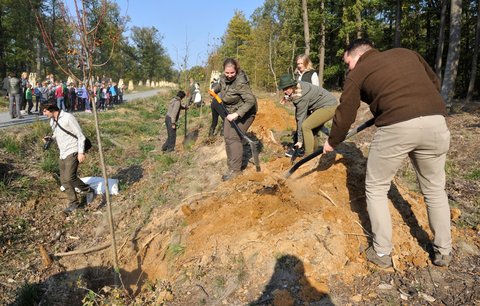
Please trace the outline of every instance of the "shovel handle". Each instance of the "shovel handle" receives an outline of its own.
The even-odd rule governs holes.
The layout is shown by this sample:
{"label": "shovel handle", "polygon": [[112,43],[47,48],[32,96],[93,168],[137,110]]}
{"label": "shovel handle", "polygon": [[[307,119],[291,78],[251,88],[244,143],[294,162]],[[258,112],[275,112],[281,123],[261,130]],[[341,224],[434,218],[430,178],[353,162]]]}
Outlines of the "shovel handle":
{"label": "shovel handle", "polygon": [[[299,161],[289,169],[289,171],[285,173],[284,177],[287,178],[289,177],[302,165],[323,153],[323,145],[316,150]],[[376,118],[372,118],[358,126],[350,130],[347,134],[345,140],[351,137],[374,124]]]}

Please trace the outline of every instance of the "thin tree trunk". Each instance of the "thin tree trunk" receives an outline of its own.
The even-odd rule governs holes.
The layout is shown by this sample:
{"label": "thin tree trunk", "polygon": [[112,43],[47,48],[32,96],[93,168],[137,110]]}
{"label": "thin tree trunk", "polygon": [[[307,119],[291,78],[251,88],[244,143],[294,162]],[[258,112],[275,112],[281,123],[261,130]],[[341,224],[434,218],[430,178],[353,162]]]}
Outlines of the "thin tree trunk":
{"label": "thin tree trunk", "polygon": [[308,55],[309,55],[310,51],[310,37],[309,30],[308,11],[307,0],[302,0],[302,13],[304,29],[305,49],[305,54]]}
{"label": "thin tree trunk", "polygon": [[357,0],[356,5],[355,13],[356,25],[356,31],[357,29],[356,38],[358,39],[362,38],[362,22],[361,11],[362,3],[361,5],[361,0]]}
{"label": "thin tree trunk", "polygon": [[276,90],[277,94],[278,92],[278,85],[275,71],[274,71],[272,55],[272,34],[270,34],[269,43],[269,67],[273,76]]}
{"label": "thin tree trunk", "polygon": [[394,45],[395,48],[401,47],[401,30],[402,10],[402,0],[397,0],[396,3],[396,9],[395,26]]}
{"label": "thin tree trunk", "polygon": [[290,70],[292,74],[292,76],[295,70],[294,64],[293,64],[295,60],[296,43],[296,40],[293,41],[292,50],[292,57],[290,63]]}
{"label": "thin tree trunk", "polygon": [[473,96],[474,91],[475,87],[476,76],[478,68],[478,60],[480,40],[480,3],[477,3],[477,18],[475,38],[474,45],[474,51],[472,57],[472,64],[469,84],[467,92],[466,103],[470,102]]}
{"label": "thin tree trunk", "polygon": [[325,44],[326,40],[325,35],[325,29],[324,8],[324,0],[321,0],[320,3],[321,14],[320,29],[320,35],[321,39],[319,49],[319,66],[318,71],[319,85],[323,87],[324,74],[325,58]]}
{"label": "thin tree trunk", "polygon": [[436,54],[435,65],[435,72],[440,80],[442,80],[442,67],[443,53],[445,41],[446,16],[447,14],[448,0],[442,0],[442,5],[440,19],[440,26],[438,40],[438,45]]}
{"label": "thin tree trunk", "polygon": [[446,66],[445,71],[442,87],[441,93],[447,105],[451,105],[453,97],[455,93],[455,82],[457,74],[460,51],[461,28],[462,10],[462,0],[451,0],[450,19],[450,23],[449,46],[448,50]]}
{"label": "thin tree trunk", "polygon": [[41,59],[42,49],[42,44],[40,38],[37,38],[35,39],[36,43],[36,68],[37,78],[40,78],[41,69],[42,57]]}

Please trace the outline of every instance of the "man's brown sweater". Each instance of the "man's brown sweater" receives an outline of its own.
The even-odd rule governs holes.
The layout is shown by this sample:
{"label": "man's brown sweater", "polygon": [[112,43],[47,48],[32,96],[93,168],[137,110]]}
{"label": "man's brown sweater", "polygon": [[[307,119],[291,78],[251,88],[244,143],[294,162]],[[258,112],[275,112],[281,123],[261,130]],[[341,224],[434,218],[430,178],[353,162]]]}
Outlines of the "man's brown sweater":
{"label": "man's brown sweater", "polygon": [[340,100],[340,104],[337,109],[333,120],[332,129],[329,139],[329,144],[334,147],[344,140],[351,125],[355,120],[357,111],[362,101],[368,104],[374,117],[376,126],[385,126],[422,116],[437,115],[446,115],[445,103],[440,94],[440,82],[431,68],[419,54],[411,50],[400,48],[396,48],[382,52],[373,49],[366,52],[360,57],[354,69],[348,74]]}

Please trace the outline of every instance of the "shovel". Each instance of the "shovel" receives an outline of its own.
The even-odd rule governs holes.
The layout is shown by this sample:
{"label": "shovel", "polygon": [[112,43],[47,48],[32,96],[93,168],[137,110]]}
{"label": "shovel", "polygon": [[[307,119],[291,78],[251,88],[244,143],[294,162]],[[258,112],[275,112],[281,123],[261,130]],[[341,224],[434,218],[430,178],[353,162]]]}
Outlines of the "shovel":
{"label": "shovel", "polygon": [[184,132],[185,134],[183,142],[183,146],[186,147],[190,146],[190,145],[196,141],[197,136],[195,132],[188,134],[187,131],[187,125],[188,119],[187,115],[188,111],[186,107],[185,110],[185,121]]}
{"label": "shovel", "polygon": [[[298,168],[307,162],[322,154],[323,152],[323,146],[320,146],[317,150],[298,161],[295,165],[291,167],[289,171],[285,173],[284,177],[287,178],[291,176]],[[345,140],[351,137],[361,131],[369,127],[374,124],[375,118],[372,118],[360,125],[355,128],[351,129],[346,136]]]}
{"label": "shovel", "polygon": [[[237,132],[243,139],[247,141],[250,146],[252,153],[257,173],[258,172],[262,171],[261,170],[260,166],[259,155],[257,147],[257,142],[249,138],[246,134],[242,132],[238,125],[235,121],[231,121],[230,123],[232,124],[234,128]],[[228,111],[227,110],[222,102],[221,98],[212,90],[210,88],[209,93],[218,103],[214,104],[214,107],[222,118],[225,120],[226,116],[228,115]]]}

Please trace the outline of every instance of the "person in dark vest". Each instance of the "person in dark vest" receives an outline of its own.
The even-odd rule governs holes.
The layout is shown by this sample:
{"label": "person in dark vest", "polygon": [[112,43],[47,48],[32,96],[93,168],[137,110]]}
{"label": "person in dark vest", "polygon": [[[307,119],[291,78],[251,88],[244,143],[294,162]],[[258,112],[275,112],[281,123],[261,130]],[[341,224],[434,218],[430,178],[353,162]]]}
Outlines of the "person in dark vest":
{"label": "person in dark vest", "polygon": [[316,71],[314,70],[312,62],[307,54],[301,54],[297,56],[296,61],[297,68],[295,72],[296,78],[297,76],[297,81],[301,81],[310,83],[317,86],[320,86],[318,75]]}

